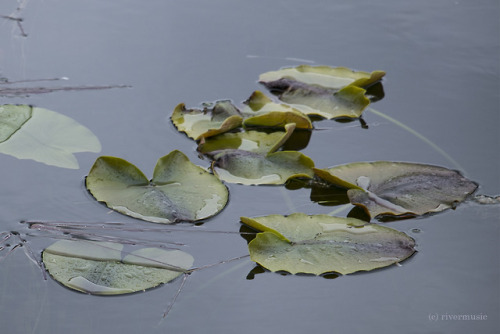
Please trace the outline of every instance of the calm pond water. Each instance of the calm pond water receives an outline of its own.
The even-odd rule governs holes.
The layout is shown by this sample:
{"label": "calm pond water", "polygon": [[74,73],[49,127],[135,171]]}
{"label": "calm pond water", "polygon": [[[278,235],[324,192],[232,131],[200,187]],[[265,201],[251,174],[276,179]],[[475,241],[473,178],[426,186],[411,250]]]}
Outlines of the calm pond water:
{"label": "calm pond water", "polygon": [[[454,163],[409,131],[368,110],[363,114],[369,129],[362,129],[357,122],[320,121],[304,151],[320,168],[356,161],[389,160],[428,163],[458,169],[480,185],[478,194],[500,194],[499,110],[500,75],[499,62],[499,1],[432,0],[281,1],[189,0],[181,1],[124,1],[2,0],[0,14],[23,18],[22,23],[0,17],[0,75],[10,81],[68,77],[67,81],[36,82],[14,85],[22,87],[130,85],[126,88],[90,91],[71,91],[0,97],[3,103],[31,104],[67,115],[93,130],[102,143],[102,155],[113,155],[129,160],[150,176],[158,158],[178,148],[194,162],[207,167],[208,161],[199,160],[194,144],[172,126],[168,117],[178,102],[194,108],[203,102],[229,98],[239,104],[256,89],[265,90],[256,82],[260,73],[300,64],[344,66],[363,71],[385,70],[384,99],[373,104],[373,108],[407,125],[438,146],[454,159]],[[161,319],[181,280],[143,293],[119,297],[98,297],[72,292],[50,279],[44,280],[39,268],[18,248],[0,263],[0,322],[3,333],[302,333],[306,332],[357,333],[498,333],[500,329],[499,208],[467,202],[454,209],[425,218],[386,223],[391,227],[410,234],[417,241],[419,252],[401,266],[331,279],[263,273],[247,278],[255,265],[247,258],[192,273],[167,318]],[[22,220],[81,222],[123,222],[127,227],[152,228],[162,227],[116,214],[94,201],[84,188],[84,177],[99,154],[77,154],[80,170],[63,169],[0,154],[0,231],[18,231],[36,254],[55,240],[28,230]],[[187,244],[181,248],[194,256],[196,267],[248,254],[246,241],[237,234],[216,234],[191,231],[221,230],[239,232],[239,217],[300,212],[311,214],[331,212],[334,208],[311,203],[308,190],[289,191],[281,187],[248,187],[229,184],[230,203],[222,213],[201,226],[176,226],[183,230],[166,234],[105,231],[109,235],[159,242],[173,241]],[[449,315],[482,315],[484,320],[470,321],[450,320]]]}

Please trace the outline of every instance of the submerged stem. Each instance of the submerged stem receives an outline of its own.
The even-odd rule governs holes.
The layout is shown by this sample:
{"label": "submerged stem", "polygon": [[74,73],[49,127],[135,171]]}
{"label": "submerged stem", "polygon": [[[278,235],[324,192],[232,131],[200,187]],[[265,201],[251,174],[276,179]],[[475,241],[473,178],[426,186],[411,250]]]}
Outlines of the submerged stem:
{"label": "submerged stem", "polygon": [[454,166],[454,168],[464,171],[464,169],[461,165],[442,149],[436,144],[426,137],[415,130],[395,119],[381,112],[370,107],[366,109],[379,116],[382,117],[409,132],[427,144],[437,152],[440,154]]}

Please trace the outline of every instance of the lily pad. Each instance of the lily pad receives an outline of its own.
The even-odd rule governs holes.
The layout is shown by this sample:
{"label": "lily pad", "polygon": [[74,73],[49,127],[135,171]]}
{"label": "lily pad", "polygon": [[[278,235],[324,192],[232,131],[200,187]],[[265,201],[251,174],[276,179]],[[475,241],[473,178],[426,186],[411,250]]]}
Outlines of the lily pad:
{"label": "lily pad", "polygon": [[29,159],[53,166],[72,169],[79,169],[79,164],[73,153],[86,152],[100,152],[101,145],[98,139],[90,130],[69,117],[50,110],[24,105],[1,105],[0,110],[0,152],[21,159]]}
{"label": "lily pad", "polygon": [[159,159],[153,173],[153,177],[151,181],[135,166],[120,158],[105,156],[98,158],[91,169],[86,179],[86,187],[98,201],[105,202],[108,207],[121,213],[137,218],[157,223],[172,223],[182,221],[196,221],[210,217],[221,211],[228,202],[228,190],[217,177],[190,162],[184,154],[178,151],[174,151]]}
{"label": "lily pad", "polygon": [[259,91],[255,91],[245,103],[246,107],[242,111],[246,117],[243,123],[245,127],[259,127],[282,128],[287,124],[294,123],[297,129],[307,129],[309,130],[313,128],[311,121],[308,116],[303,113],[302,112],[287,105],[275,103],[269,98]]}
{"label": "lily pad", "polygon": [[300,82],[309,85],[320,86],[324,88],[338,90],[349,85],[363,88],[371,85],[381,80],[385,75],[385,71],[374,71],[370,73],[361,71],[354,71],[348,68],[344,67],[314,66],[306,65],[300,65],[293,68],[286,68],[276,71],[272,71],[261,74],[259,78],[259,82],[266,83],[286,79]]}
{"label": "lily pad", "polygon": [[370,103],[369,99],[365,95],[365,90],[361,88],[353,86],[348,86],[338,91],[327,89],[321,87],[307,86],[301,83],[285,80],[278,83],[270,83],[265,85],[278,95],[279,99],[287,103],[294,108],[300,110],[306,115],[319,116],[327,119],[340,118],[356,118],[360,117],[363,111]]}
{"label": "lily pad", "polygon": [[312,169],[315,163],[308,157],[299,152],[293,151],[282,151],[264,155],[241,150],[223,150],[214,155],[214,162],[213,167],[214,171],[222,180],[232,183],[238,183],[248,185],[255,185],[272,184],[274,185],[283,184],[288,180],[292,178],[302,177],[311,178],[313,175]]}
{"label": "lily pad", "polygon": [[157,248],[144,248],[133,252],[122,258],[123,244],[105,242],[60,240],[47,248],[43,252],[42,257],[45,268],[55,280],[67,287],[81,292],[99,295],[114,295],[131,293],[151,288],[171,281],[187,271],[192,266],[194,259],[190,254],[177,250],[169,251]]}
{"label": "lily pad", "polygon": [[198,150],[202,153],[210,155],[219,151],[229,149],[234,149],[247,151],[261,154],[265,154],[274,152],[286,142],[294,132],[295,127],[295,123],[286,124],[285,131],[275,131],[270,133],[259,131],[248,130],[243,132],[230,133],[226,133],[203,140],[198,146]]}
{"label": "lily pad", "polygon": [[272,215],[255,218],[240,217],[243,223],[261,232],[248,244],[251,259],[271,271],[286,271],[293,274],[300,273],[306,273],[318,275],[329,272],[337,272],[341,274],[348,274],[360,271],[368,271],[401,262],[411,256],[415,251],[415,241],[404,233],[386,227],[373,224],[368,224],[355,218],[342,218],[325,215],[308,215],[301,213],[295,213],[288,216]]}
{"label": "lily pad", "polygon": [[333,68],[325,66],[315,66],[302,65],[295,68],[289,68],[265,73],[260,76],[259,81],[263,84],[273,93],[278,95],[279,99],[308,115],[320,116],[328,119],[337,118],[359,118],[363,111],[370,102],[365,95],[366,91],[362,87],[366,87],[378,81],[386,74],[382,71],[375,71],[371,73],[363,72],[356,72],[343,67]]}
{"label": "lily pad", "polygon": [[184,132],[189,137],[196,140],[200,140],[202,138],[206,138],[229,131],[242,125],[243,118],[239,110],[229,101],[217,101],[212,109],[206,108],[202,110],[196,109],[186,109],[185,105],[182,103],[176,106],[171,117],[172,122],[180,132]]}
{"label": "lily pad", "polygon": [[347,193],[351,203],[363,207],[372,218],[383,215],[408,216],[422,215],[433,212],[439,212],[449,208],[453,208],[459,203],[463,201],[477,189],[477,184],[462,176],[459,172],[438,166],[400,162],[377,161],[379,162],[364,162],[347,164],[327,169],[313,169],[316,175],[329,182],[348,189]]}

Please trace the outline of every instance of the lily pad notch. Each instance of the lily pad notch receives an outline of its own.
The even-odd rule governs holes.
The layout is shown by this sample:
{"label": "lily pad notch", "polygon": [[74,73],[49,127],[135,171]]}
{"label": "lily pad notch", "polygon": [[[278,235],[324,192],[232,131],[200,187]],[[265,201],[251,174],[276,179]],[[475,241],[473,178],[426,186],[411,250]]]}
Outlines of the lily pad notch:
{"label": "lily pad notch", "polygon": [[228,201],[228,189],[217,177],[200,167],[193,164],[182,152],[176,150],[159,159],[154,170],[153,177],[150,181],[138,168],[127,161],[116,157],[102,156],[97,159],[86,178],[86,187],[96,200],[104,203],[110,208],[118,212],[140,219],[157,223],[163,223],[192,222],[202,220],[218,214],[226,205]]}

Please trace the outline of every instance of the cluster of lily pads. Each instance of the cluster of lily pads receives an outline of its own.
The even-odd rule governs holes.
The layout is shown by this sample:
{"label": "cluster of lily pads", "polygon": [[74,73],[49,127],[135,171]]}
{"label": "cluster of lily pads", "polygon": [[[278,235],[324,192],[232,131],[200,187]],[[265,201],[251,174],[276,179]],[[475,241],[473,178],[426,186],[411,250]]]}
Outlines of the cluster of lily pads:
{"label": "cluster of lily pads", "polygon": [[[303,65],[262,74],[258,80],[274,95],[270,97],[257,90],[239,107],[227,100],[204,104],[203,109],[187,109],[183,102],[173,109],[171,120],[178,130],[197,142],[197,150],[211,160],[211,170],[196,166],[181,151],[174,151],[158,160],[151,179],[129,162],[116,157],[102,156],[97,159],[86,178],[86,187],[96,200],[104,203],[113,210],[142,220],[164,224],[205,220],[218,214],[228,203],[228,189],[223,182],[250,185],[283,185],[298,179],[335,193],[342,192],[349,202],[365,211],[370,218],[408,218],[453,208],[476,190],[477,185],[454,170],[430,165],[390,161],[359,162],[328,168],[317,168],[313,160],[298,151],[302,147],[291,144],[291,138],[298,136],[309,138],[314,129],[314,119],[357,119],[371,102],[366,90],[380,82],[385,72],[356,72],[346,68]],[[251,259],[268,270],[319,275],[331,272],[346,274],[380,268],[403,261],[415,253],[415,241],[404,233],[359,219],[295,213],[288,216],[274,214],[261,217],[241,217],[241,222],[258,233],[248,244]],[[145,248],[122,257],[123,244],[83,241],[59,241],[43,251],[43,261],[51,276],[70,288],[93,294],[116,294],[134,292],[165,283],[184,273],[189,273],[194,259],[185,252]]]}

